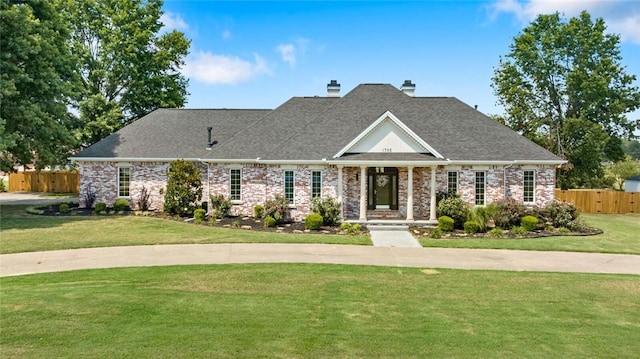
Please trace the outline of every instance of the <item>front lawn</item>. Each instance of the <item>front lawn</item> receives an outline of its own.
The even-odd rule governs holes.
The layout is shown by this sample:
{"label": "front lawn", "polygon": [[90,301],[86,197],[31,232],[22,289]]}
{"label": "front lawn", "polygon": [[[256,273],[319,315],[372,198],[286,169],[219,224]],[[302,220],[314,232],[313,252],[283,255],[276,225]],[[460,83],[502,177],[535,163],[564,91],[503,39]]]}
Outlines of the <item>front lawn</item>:
{"label": "front lawn", "polygon": [[537,238],[514,239],[470,238],[440,239],[432,239],[420,236],[419,241],[423,247],[471,248],[504,249],[591,252],[633,254],[640,254],[640,214],[580,214],[588,226],[603,230],[603,234],[591,236],[560,236]]}
{"label": "front lawn", "polygon": [[640,350],[640,276],[555,273],[443,270],[357,266],[294,264],[249,264],[243,265],[157,267],[81,271],[0,278],[1,337],[0,350],[3,358],[51,358],[62,357],[107,358],[126,357],[137,358],[438,358],[636,358]]}

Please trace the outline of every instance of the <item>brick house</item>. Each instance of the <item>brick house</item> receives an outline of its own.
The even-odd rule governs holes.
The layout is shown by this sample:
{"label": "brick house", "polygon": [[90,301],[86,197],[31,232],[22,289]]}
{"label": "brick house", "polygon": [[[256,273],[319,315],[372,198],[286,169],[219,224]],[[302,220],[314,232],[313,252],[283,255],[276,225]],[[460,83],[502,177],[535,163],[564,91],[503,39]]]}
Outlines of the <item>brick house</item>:
{"label": "brick house", "polygon": [[165,187],[169,162],[176,159],[192,160],[201,171],[204,191],[203,201],[207,201],[210,194],[223,194],[233,200],[232,214],[252,213],[253,207],[279,194],[289,200],[292,218],[300,220],[310,212],[311,198],[331,196],[341,201],[344,219],[367,222],[380,217],[407,220],[435,221],[435,198],[438,191],[457,191],[470,205],[482,205],[509,197],[527,204],[542,206],[554,199],[555,167],[565,161],[453,97],[414,97],[415,85],[408,80],[398,89],[388,84],[361,84],[342,97],[338,94],[341,86],[334,80],[327,85],[327,97],[295,97],[272,110],[208,109],[158,109],[86,149],[71,159],[80,163],[80,199],[89,190],[96,191],[97,200],[111,204],[118,198],[137,199],[143,186],[150,190],[153,208],[161,211],[163,203],[161,189]]}

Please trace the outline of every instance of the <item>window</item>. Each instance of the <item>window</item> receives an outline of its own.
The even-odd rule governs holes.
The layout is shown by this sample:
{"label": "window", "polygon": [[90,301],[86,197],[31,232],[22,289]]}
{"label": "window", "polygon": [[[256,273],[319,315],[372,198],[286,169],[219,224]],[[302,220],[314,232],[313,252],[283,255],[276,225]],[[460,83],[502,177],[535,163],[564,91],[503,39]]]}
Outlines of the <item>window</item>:
{"label": "window", "polygon": [[286,201],[291,204],[294,203],[294,172],[289,170],[288,170],[284,172],[284,193]]}
{"label": "window", "polygon": [[118,167],[118,197],[130,197],[130,167]]}
{"label": "window", "polygon": [[475,205],[484,205],[485,203],[485,197],[486,183],[485,172],[479,171],[477,173],[476,171],[475,182]]}
{"label": "window", "polygon": [[241,169],[231,169],[230,174],[230,194],[229,199],[233,201],[237,201],[241,200]]}
{"label": "window", "polygon": [[525,170],[523,178],[523,202],[528,203],[534,203],[535,183],[535,170]]}
{"label": "window", "polygon": [[312,171],[311,188],[311,196],[312,198],[321,197],[322,184],[321,183],[321,171]]}
{"label": "window", "polygon": [[454,171],[450,171],[447,175],[447,192],[450,194],[454,194],[458,192],[458,173]]}

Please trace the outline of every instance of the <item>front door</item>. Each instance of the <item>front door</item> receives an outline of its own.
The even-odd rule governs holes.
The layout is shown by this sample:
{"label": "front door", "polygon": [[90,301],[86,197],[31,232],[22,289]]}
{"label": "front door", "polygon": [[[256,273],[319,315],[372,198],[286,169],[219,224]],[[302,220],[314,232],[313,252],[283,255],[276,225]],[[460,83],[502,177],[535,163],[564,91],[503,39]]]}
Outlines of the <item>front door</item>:
{"label": "front door", "polygon": [[398,208],[397,200],[398,196],[398,172],[397,168],[383,167],[373,167],[368,169],[368,210],[385,209],[397,210]]}

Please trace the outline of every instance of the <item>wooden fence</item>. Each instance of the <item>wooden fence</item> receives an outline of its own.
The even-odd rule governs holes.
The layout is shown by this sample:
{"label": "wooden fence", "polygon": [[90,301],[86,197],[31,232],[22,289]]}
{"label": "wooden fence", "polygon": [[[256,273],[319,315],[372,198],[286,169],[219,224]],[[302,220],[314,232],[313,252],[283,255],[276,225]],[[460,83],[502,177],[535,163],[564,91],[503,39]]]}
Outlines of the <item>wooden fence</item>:
{"label": "wooden fence", "polygon": [[640,192],[627,192],[600,190],[561,190],[555,189],[555,195],[556,199],[573,203],[584,213],[598,213],[615,214],[640,213]]}
{"label": "wooden fence", "polygon": [[8,188],[9,192],[38,192],[61,193],[79,193],[79,173],[75,171],[59,171],[55,172],[31,172],[9,173],[9,184]]}

